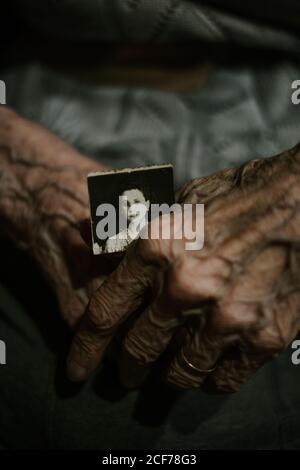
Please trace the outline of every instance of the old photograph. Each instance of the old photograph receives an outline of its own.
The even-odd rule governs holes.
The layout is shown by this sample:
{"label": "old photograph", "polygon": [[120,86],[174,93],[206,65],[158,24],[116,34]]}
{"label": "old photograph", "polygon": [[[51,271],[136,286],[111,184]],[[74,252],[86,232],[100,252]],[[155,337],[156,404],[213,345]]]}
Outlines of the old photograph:
{"label": "old photograph", "polygon": [[91,217],[91,226],[93,242],[93,254],[110,253],[125,251],[132,242],[139,237],[141,230],[151,219],[150,206],[156,204],[166,204],[171,206],[174,202],[173,168],[171,164],[144,167],[93,173],[88,176],[88,183]]}

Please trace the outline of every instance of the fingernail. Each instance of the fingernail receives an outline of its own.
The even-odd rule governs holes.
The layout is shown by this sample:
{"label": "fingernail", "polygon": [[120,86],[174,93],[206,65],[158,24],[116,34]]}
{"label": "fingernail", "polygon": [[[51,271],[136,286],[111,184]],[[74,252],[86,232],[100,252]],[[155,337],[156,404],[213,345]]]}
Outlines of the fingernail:
{"label": "fingernail", "polygon": [[86,369],[75,362],[73,361],[68,361],[67,364],[67,372],[68,378],[72,381],[77,382],[85,380],[87,377],[88,373],[87,369]]}

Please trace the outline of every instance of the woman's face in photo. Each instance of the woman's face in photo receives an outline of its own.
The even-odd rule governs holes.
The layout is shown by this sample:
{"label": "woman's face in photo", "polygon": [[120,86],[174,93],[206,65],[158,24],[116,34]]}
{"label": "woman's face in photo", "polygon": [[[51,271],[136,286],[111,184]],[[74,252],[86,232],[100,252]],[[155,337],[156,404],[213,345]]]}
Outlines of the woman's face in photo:
{"label": "woman's face in photo", "polygon": [[120,197],[120,206],[122,209],[124,214],[129,222],[142,218],[149,209],[149,201],[146,200],[143,194],[140,190],[136,189],[129,190],[125,190]]}

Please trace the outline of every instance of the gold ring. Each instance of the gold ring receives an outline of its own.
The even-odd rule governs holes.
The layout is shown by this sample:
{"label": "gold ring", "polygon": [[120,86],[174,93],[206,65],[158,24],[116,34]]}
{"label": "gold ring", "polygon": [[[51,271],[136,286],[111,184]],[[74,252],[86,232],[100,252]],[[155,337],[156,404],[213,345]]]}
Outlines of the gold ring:
{"label": "gold ring", "polygon": [[197,367],[187,360],[187,359],[182,349],[181,354],[182,352],[182,357],[184,361],[189,367],[195,371],[200,372],[198,373],[203,373],[207,374],[213,372],[216,368],[217,367],[216,364],[213,368],[204,370]]}

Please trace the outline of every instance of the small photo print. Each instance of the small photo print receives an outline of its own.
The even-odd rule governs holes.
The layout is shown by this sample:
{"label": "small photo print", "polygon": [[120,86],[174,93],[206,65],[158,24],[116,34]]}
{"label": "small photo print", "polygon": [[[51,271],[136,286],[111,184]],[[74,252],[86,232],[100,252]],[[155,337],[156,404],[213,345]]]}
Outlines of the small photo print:
{"label": "small photo print", "polygon": [[129,168],[88,174],[88,189],[89,193],[93,249],[94,254],[113,253],[125,251],[132,242],[139,237],[140,231],[151,219],[151,206],[164,204],[170,206],[175,203],[173,175],[173,168],[171,164],[159,165],[138,168]]}

